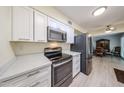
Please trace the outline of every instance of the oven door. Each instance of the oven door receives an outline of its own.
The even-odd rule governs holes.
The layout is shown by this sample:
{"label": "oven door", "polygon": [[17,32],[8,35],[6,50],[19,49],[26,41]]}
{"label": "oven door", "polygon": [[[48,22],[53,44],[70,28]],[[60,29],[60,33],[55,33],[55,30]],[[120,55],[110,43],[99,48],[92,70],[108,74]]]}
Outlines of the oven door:
{"label": "oven door", "polygon": [[60,29],[56,29],[51,27],[48,27],[48,41],[54,41],[65,42],[66,40],[66,33],[64,31],[60,31]]}
{"label": "oven door", "polygon": [[52,86],[59,87],[60,86],[64,86],[65,87],[69,85],[72,81],[72,58],[65,61],[61,62],[59,62],[57,63],[52,65]]}

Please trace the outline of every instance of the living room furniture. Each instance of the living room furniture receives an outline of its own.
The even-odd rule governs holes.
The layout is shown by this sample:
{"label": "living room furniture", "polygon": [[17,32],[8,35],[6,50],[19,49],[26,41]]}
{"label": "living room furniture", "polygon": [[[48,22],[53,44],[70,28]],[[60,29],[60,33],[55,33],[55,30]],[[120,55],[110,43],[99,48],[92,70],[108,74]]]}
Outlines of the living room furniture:
{"label": "living room furniture", "polygon": [[110,51],[110,40],[106,39],[99,39],[101,40],[97,40],[96,43],[96,48],[102,47],[101,48],[103,49],[105,54],[109,53]]}
{"label": "living room furniture", "polygon": [[95,52],[96,56],[101,56],[101,57],[105,55],[105,52],[103,48],[101,47],[96,47],[96,48]]}
{"label": "living room furniture", "polygon": [[114,47],[111,52],[113,56],[120,56],[121,51],[121,47],[117,46],[118,47]]}

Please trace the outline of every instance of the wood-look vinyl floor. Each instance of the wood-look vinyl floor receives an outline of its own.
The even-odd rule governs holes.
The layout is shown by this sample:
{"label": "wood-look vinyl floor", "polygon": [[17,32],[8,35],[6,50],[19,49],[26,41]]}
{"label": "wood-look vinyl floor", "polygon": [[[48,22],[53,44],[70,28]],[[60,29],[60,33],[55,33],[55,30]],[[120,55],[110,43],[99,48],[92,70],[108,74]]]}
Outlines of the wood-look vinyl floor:
{"label": "wood-look vinyl floor", "polygon": [[117,81],[114,70],[112,69],[114,68],[121,69],[119,70],[124,70],[124,60],[120,59],[122,58],[107,56],[105,57],[93,57],[93,68],[91,74],[88,76],[82,73],[79,73],[74,79],[71,85],[69,86],[72,87],[124,87],[124,83],[121,83]]}

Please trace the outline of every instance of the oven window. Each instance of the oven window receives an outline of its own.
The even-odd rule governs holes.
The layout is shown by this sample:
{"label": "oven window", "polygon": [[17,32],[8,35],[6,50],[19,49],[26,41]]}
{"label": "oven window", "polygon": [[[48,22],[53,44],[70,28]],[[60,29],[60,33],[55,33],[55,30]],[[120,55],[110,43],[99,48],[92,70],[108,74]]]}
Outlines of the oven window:
{"label": "oven window", "polygon": [[65,78],[67,77],[65,76],[68,76],[71,72],[72,74],[72,60],[69,62],[54,68],[54,85],[57,84],[57,83]]}

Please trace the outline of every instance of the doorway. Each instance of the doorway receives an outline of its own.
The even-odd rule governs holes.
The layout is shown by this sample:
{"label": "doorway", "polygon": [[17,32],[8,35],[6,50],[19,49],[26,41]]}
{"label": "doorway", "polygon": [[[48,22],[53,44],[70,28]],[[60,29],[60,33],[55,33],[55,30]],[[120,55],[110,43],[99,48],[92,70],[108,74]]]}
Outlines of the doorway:
{"label": "doorway", "polygon": [[101,40],[97,40],[96,43],[96,47],[102,47],[105,51],[106,52],[110,52],[110,40],[106,39],[99,39]]}

